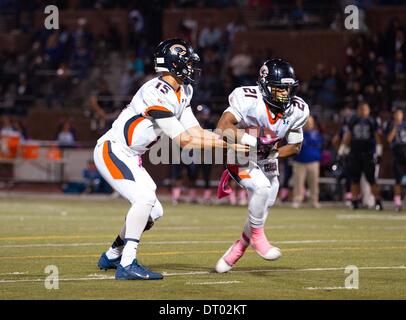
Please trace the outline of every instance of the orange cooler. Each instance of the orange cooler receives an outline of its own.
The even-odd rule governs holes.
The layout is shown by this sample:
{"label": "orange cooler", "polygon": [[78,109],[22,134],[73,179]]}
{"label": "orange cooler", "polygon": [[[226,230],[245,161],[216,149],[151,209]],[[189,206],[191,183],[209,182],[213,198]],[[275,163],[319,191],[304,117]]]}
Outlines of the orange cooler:
{"label": "orange cooler", "polygon": [[16,158],[18,149],[20,142],[20,136],[17,134],[10,134],[6,135],[0,136],[1,144],[0,156],[4,158],[11,159]]}
{"label": "orange cooler", "polygon": [[39,153],[40,147],[39,143],[34,142],[30,142],[21,145],[21,157],[24,159],[31,160],[38,159],[39,157]]}

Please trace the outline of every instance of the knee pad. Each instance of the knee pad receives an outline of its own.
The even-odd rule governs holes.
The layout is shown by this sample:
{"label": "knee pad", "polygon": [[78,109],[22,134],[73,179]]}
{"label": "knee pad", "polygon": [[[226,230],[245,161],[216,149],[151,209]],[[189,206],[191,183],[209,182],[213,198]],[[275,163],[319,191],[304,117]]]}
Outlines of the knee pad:
{"label": "knee pad", "polygon": [[268,196],[270,195],[271,191],[271,186],[261,186],[254,190],[254,194],[255,194],[262,197],[263,196],[269,197]]}
{"label": "knee pad", "polygon": [[271,190],[271,186],[265,186],[256,189],[253,194],[250,200],[248,208],[249,214],[249,221],[251,225],[259,227],[263,225],[265,221],[267,208],[268,204],[269,195]]}
{"label": "knee pad", "polygon": [[[254,191],[251,198],[250,202],[249,207],[251,207],[255,210],[263,209],[267,204],[268,203],[268,199],[270,196],[271,191],[271,187],[269,186],[264,186],[256,189]],[[262,208],[258,208],[259,205]]]}
{"label": "knee pad", "polygon": [[157,197],[154,189],[148,188],[144,186],[139,186],[136,188],[134,188],[133,193],[130,199],[129,199],[132,204],[137,203],[147,204],[153,206],[154,206],[157,201]]}
{"label": "knee pad", "polygon": [[275,203],[275,199],[269,198],[268,199],[267,206],[268,208],[273,206]]}

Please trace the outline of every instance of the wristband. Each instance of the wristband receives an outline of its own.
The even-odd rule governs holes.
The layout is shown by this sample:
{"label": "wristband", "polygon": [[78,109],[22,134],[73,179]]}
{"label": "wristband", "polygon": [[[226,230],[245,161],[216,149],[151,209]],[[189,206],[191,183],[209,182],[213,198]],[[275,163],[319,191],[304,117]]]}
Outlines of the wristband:
{"label": "wristband", "polygon": [[382,144],[378,144],[376,147],[376,152],[377,156],[382,156],[383,152],[383,146]]}
{"label": "wristband", "polygon": [[257,138],[253,136],[246,133],[244,133],[241,139],[241,143],[247,145],[248,145],[252,147],[256,147],[257,143]]}

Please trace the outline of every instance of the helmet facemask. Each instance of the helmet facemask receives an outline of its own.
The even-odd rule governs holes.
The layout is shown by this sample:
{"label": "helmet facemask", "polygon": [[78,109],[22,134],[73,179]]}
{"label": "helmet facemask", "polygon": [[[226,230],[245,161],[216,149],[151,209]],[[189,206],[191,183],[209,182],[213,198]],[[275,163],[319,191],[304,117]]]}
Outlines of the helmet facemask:
{"label": "helmet facemask", "polygon": [[276,113],[284,113],[290,106],[298,85],[298,81],[291,79],[286,79],[286,84],[280,83],[275,83],[268,81],[264,78],[260,77],[258,81],[259,88],[262,95],[264,99],[269,105],[271,109],[275,110]]}
{"label": "helmet facemask", "polygon": [[185,84],[190,84],[196,82],[201,72],[201,68],[198,68],[197,65],[200,61],[200,59],[198,55],[192,51],[191,50],[191,54],[187,57],[183,56],[179,59],[182,61],[181,72],[182,73],[178,75],[182,80]]}

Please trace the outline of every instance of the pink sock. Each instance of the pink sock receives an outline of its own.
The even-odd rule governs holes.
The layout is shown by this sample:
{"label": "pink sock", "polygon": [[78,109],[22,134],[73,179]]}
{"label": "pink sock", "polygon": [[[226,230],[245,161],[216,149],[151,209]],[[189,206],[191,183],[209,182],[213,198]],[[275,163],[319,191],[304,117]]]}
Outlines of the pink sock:
{"label": "pink sock", "polygon": [[351,192],[347,192],[345,195],[345,200],[347,201],[351,201],[352,199],[352,193]]}
{"label": "pink sock", "polygon": [[282,201],[283,200],[287,198],[288,198],[289,192],[290,191],[286,188],[282,188],[280,193],[280,197]]}
{"label": "pink sock", "polygon": [[263,227],[257,228],[251,227],[251,239],[255,241],[256,240],[262,239],[264,236],[264,229]]}
{"label": "pink sock", "polygon": [[189,191],[189,201],[195,201],[196,199],[197,192],[195,188],[191,188]]}
{"label": "pink sock", "polygon": [[173,187],[175,188],[172,188],[172,200],[173,200],[177,201],[180,197],[181,192],[181,188],[177,187]]}
{"label": "pink sock", "polygon": [[205,200],[207,201],[211,199],[212,193],[211,189],[206,189],[204,192],[204,200]]}
{"label": "pink sock", "polygon": [[246,251],[247,247],[246,243],[244,243],[244,240],[240,239],[236,241],[231,248],[230,252],[224,257],[225,262],[229,265],[232,266],[234,266],[237,261],[241,258],[245,251]]}
{"label": "pink sock", "polygon": [[263,227],[259,228],[255,228],[251,227],[251,243],[255,249],[256,250],[260,252],[261,254],[265,255],[272,247],[268,241],[264,233],[264,229]]}
{"label": "pink sock", "polygon": [[395,195],[394,198],[394,202],[396,206],[401,206],[401,196],[399,195]]}

